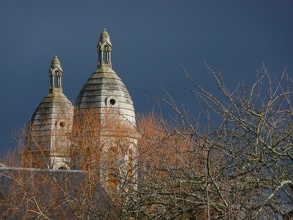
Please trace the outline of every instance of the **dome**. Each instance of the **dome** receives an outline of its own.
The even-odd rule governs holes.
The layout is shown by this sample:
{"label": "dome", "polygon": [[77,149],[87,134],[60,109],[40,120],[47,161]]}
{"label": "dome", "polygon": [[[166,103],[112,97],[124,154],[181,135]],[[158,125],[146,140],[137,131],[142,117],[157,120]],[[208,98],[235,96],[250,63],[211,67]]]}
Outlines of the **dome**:
{"label": "dome", "polygon": [[107,109],[115,110],[118,115],[122,117],[122,119],[129,122],[133,125],[135,125],[135,114],[132,100],[127,89],[122,81],[112,69],[108,68],[106,69],[98,69],[87,81],[80,92],[80,93],[76,100],[77,108],[80,109],[97,109],[101,113]]}
{"label": "dome", "polygon": [[127,89],[122,81],[112,68],[111,60],[112,44],[109,48],[110,41],[110,37],[105,28],[100,37],[98,45],[98,68],[86,82],[81,90],[79,95],[76,100],[76,104],[78,109],[94,109],[100,113],[101,115],[108,110],[110,110],[119,116],[122,120],[129,122],[132,126],[135,125],[135,114],[132,100]]}
{"label": "dome", "polygon": [[110,37],[107,31],[106,30],[105,28],[104,31],[101,33],[99,41],[101,43],[109,43],[107,44],[111,45],[110,38]]}
{"label": "dome", "polygon": [[[42,138],[43,135],[49,133],[52,135],[52,132],[59,129],[59,125],[62,125],[62,130],[71,129],[72,123],[73,118],[74,108],[72,104],[63,93],[61,83],[61,78],[62,74],[55,74],[55,72],[62,71],[61,65],[59,60],[57,56],[55,56],[51,63],[49,71],[50,83],[50,88],[49,93],[42,101],[36,109],[30,120],[31,130],[35,136]],[[55,78],[53,77],[57,77],[57,85],[54,84]],[[51,147],[55,144],[50,143]],[[48,140],[49,143],[52,140]]]}
{"label": "dome", "polygon": [[61,167],[69,167],[68,163],[69,151],[70,144],[68,135],[72,129],[73,121],[74,108],[72,104],[62,92],[54,92],[47,95],[39,105],[32,116],[30,121],[29,134],[27,140],[28,150],[33,156],[35,162],[42,157],[43,163],[35,165],[37,168],[44,167],[55,169],[59,169]]}
{"label": "dome", "polygon": [[51,63],[52,65],[55,64],[59,64],[60,66],[60,62],[56,54],[54,57],[54,58]]}
{"label": "dome", "polygon": [[[49,69],[50,87],[49,93],[41,102],[36,109],[30,120],[29,129],[27,140],[28,151],[33,155],[35,161],[46,154],[41,166],[46,166],[50,168],[57,169],[61,167],[68,167],[68,153],[70,144],[68,134],[72,130],[74,109],[72,104],[63,93],[62,90],[61,83],[62,71],[59,59],[55,56]],[[57,76],[57,85],[54,84],[55,79]]]}
{"label": "dome", "polygon": [[61,67],[61,64],[57,56],[55,54],[55,56],[51,63],[50,69],[56,69],[56,68],[62,71],[63,71]]}
{"label": "dome", "polygon": [[[34,113],[31,118],[31,125],[34,132],[39,131],[49,131],[54,128],[61,124],[59,122],[65,121],[69,121],[65,125],[67,126],[66,127],[72,125],[72,121],[71,123],[69,119],[73,117],[74,108],[72,104],[62,92],[55,92],[53,93],[49,93],[42,101],[36,109]],[[65,123],[61,123],[63,128]]]}

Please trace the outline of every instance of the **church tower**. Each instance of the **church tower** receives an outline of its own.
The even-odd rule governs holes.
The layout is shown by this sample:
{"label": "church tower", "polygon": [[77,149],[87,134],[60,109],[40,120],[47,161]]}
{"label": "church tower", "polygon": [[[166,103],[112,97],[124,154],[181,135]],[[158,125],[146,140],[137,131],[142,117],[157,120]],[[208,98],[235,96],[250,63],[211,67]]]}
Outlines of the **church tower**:
{"label": "church tower", "polygon": [[27,136],[26,148],[22,156],[26,167],[43,168],[48,169],[77,169],[89,171],[88,174],[94,173],[98,180],[105,188],[117,189],[123,185],[131,179],[136,178],[135,168],[136,164],[138,134],[136,128],[136,122],[134,109],[132,101],[128,91],[120,78],[112,68],[112,61],[111,57],[112,49],[109,33],[104,29],[99,39],[97,46],[98,56],[97,69],[86,82],[82,88],[76,100],[76,108],[73,107],[71,103],[63,93],[62,86],[62,77],[63,71],[59,60],[56,55],[51,63],[49,70],[50,85],[49,93],[38,106],[31,118]]}
{"label": "church tower", "polygon": [[76,100],[76,106],[78,110],[85,109],[95,109],[102,117],[105,111],[110,111],[115,112],[120,115],[121,120],[122,120],[130,126],[135,126],[135,115],[134,110],[133,103],[130,96],[128,91],[122,81],[112,68],[111,54],[112,52],[112,44],[110,40],[110,37],[105,28],[101,35],[97,46],[98,56],[98,62],[97,69],[88,80],[81,90],[79,95]]}
{"label": "church tower", "polygon": [[[87,81],[81,90],[79,95],[76,100],[76,111],[74,119],[74,126],[82,121],[85,122],[82,118],[90,111],[93,116],[91,126],[94,126],[93,131],[97,133],[97,140],[89,144],[99,153],[95,153],[95,159],[99,161],[100,182],[107,187],[116,187],[124,181],[135,176],[134,172],[135,160],[135,156],[137,153],[137,141],[136,122],[134,109],[132,101],[128,91],[122,81],[112,68],[112,59],[111,61],[112,45],[108,32],[104,29],[100,36],[99,41],[97,45],[98,57],[97,69]],[[92,129],[85,128],[88,131]],[[92,134],[88,136],[96,136]],[[89,148],[89,146],[84,147]]]}
{"label": "church tower", "polygon": [[49,70],[50,85],[48,94],[39,105],[32,116],[30,120],[27,138],[27,145],[23,157],[23,161],[27,167],[58,169],[69,169],[70,167],[69,151],[70,147],[69,134],[72,128],[74,108],[72,104],[63,93],[62,86],[62,77],[63,71],[59,60],[57,56],[55,56],[51,63]]}

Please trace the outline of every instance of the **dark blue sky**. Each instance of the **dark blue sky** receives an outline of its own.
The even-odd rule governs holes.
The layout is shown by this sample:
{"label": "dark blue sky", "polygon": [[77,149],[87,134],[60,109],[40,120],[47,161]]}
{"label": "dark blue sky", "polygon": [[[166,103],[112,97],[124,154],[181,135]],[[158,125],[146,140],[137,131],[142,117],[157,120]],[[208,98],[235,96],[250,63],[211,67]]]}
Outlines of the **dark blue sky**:
{"label": "dark blue sky", "polygon": [[216,71],[222,71],[229,86],[233,87],[242,79],[248,84],[255,80],[257,72],[264,63],[271,73],[280,74],[286,66],[289,74],[293,76],[293,0],[265,0],[221,1],[188,0],[110,1],[89,0],[85,1],[36,1],[2,1],[0,9],[0,42],[1,78],[0,82],[1,94],[0,153],[17,146],[11,135],[26,124],[37,106],[48,93],[49,85],[48,69],[55,54],[59,56],[63,70],[63,91],[73,104],[83,85],[96,69],[97,57],[96,47],[99,36],[105,26],[110,35],[113,46],[112,59],[114,69],[126,85],[132,97],[137,113],[151,112],[155,103],[141,94],[143,93],[156,96],[163,96],[163,86],[174,96],[175,100],[191,109],[196,107],[196,100],[178,88],[178,84],[189,84],[182,74],[181,65],[185,66],[191,76],[212,90],[217,91],[203,62],[207,63]]}

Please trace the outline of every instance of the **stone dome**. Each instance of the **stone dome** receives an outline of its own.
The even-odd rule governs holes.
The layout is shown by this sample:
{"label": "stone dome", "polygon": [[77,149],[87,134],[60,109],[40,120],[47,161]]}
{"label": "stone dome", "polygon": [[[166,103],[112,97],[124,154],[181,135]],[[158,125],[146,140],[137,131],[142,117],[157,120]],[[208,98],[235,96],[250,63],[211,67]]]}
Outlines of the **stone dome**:
{"label": "stone dome", "polygon": [[101,43],[109,43],[107,44],[111,45],[110,38],[110,37],[107,31],[106,30],[105,28],[104,31],[101,33],[99,41]]}
{"label": "stone dome", "polygon": [[74,108],[72,104],[62,92],[52,92],[47,95],[42,101],[36,109],[30,120],[31,124],[31,132],[32,130],[36,136],[37,132],[40,136],[47,132],[52,132],[52,129],[57,129],[62,127],[62,129],[71,128],[72,124],[72,120],[74,111]]}
{"label": "stone dome", "polygon": [[55,56],[51,63],[51,67],[49,68],[55,69],[56,68],[62,71],[61,64],[57,56],[55,54]]}
{"label": "stone dome", "polygon": [[109,109],[116,110],[116,113],[120,115],[123,119],[129,122],[134,125],[135,123],[135,114],[132,100],[127,89],[122,81],[114,71],[110,68],[101,68],[96,70],[93,74],[87,81],[80,92],[80,93],[76,100],[76,104],[78,109],[91,109],[89,108],[97,109],[101,114],[103,110]]}
{"label": "stone dome", "polygon": [[86,82],[81,90],[79,95],[76,100],[76,107],[79,109],[94,109],[101,114],[105,111],[110,110],[116,114],[125,121],[131,122],[129,123],[135,126],[135,114],[132,100],[127,89],[122,81],[112,68],[111,54],[112,50],[110,48],[106,49],[103,46],[105,42],[110,44],[110,37],[105,28],[100,37],[98,45],[98,51],[99,55],[98,62],[98,68]]}
{"label": "stone dome", "polygon": [[[61,84],[62,70],[60,63],[56,55],[49,68],[50,86],[49,93],[38,106],[30,119],[29,132],[27,139],[28,149],[33,154],[35,158],[40,157],[43,153],[50,155],[47,159],[48,167],[52,167],[57,169],[60,167],[64,167],[70,144],[69,143],[68,135],[72,128],[74,109],[73,105],[63,93]],[[57,86],[53,83],[56,79],[56,76],[58,81]],[[53,69],[53,65],[59,65]]]}

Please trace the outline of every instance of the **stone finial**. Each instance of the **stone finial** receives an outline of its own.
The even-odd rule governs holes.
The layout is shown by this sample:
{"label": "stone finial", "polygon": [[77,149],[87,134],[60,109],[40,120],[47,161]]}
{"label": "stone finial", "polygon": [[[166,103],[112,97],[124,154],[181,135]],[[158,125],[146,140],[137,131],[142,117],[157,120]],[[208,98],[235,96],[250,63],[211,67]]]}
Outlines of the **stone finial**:
{"label": "stone finial", "polygon": [[55,55],[54,58],[51,63],[50,69],[57,69],[62,72],[64,71],[62,70],[60,60],[59,60],[57,55]]}
{"label": "stone finial", "polygon": [[106,43],[111,46],[112,46],[110,39],[110,37],[108,33],[105,28],[104,29],[100,36],[99,43],[103,43],[101,44]]}
{"label": "stone finial", "polygon": [[97,47],[98,53],[98,69],[100,68],[107,67],[111,68],[112,67],[111,60],[112,45],[110,39],[110,37],[108,33],[104,27],[104,29],[102,33],[101,33]]}
{"label": "stone finial", "polygon": [[[49,69],[50,85],[50,93],[55,92],[62,92],[62,74],[63,72],[60,61],[57,56],[58,55],[55,55],[53,61],[52,59],[51,65]],[[57,84],[58,85],[55,85],[55,78],[56,76]]]}

